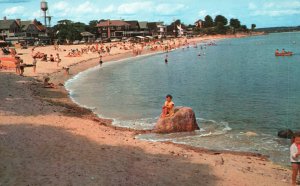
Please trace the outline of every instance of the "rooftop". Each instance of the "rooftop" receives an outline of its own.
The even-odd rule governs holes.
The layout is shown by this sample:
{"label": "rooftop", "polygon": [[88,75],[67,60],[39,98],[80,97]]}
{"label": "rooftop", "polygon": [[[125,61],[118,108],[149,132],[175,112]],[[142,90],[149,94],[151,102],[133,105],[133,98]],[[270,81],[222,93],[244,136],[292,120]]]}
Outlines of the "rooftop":
{"label": "rooftop", "polygon": [[11,29],[10,28],[10,26],[15,22],[17,21],[11,19],[7,20],[9,19],[5,20],[0,20],[0,29],[5,30]]}
{"label": "rooftop", "polygon": [[101,27],[112,26],[130,26],[130,24],[124,21],[120,20],[104,20],[100,21],[97,25],[97,27]]}
{"label": "rooftop", "polygon": [[140,29],[148,29],[148,25],[147,27],[148,22],[144,21],[145,22],[139,22],[139,25]]}

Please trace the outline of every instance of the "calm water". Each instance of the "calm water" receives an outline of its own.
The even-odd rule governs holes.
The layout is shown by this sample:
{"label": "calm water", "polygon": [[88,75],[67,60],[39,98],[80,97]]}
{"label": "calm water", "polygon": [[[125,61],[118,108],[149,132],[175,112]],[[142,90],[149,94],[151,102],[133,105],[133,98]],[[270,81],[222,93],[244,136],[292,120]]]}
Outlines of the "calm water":
{"label": "calm water", "polygon": [[[103,68],[96,67],[80,74],[68,82],[66,86],[70,91],[72,98],[79,104],[91,108],[100,116],[115,119],[115,125],[139,129],[152,129],[158,117],[166,94],[173,94],[175,105],[192,107],[196,114],[201,130],[193,133],[162,135],[151,134],[137,136],[141,139],[155,141],[169,141],[214,149],[258,152],[268,155],[276,162],[286,164],[288,160],[289,141],[276,138],[277,131],[283,128],[300,129],[300,46],[300,33],[283,33],[240,39],[232,39],[217,41],[218,46],[203,47],[202,51],[199,44],[198,48],[179,49],[169,53],[169,65],[164,63],[164,54],[140,57],[108,64],[105,64]],[[293,57],[275,57],[274,52],[277,48],[295,52]],[[257,133],[257,137],[250,137],[244,134],[249,131]],[[200,52],[202,56],[198,56]]]}

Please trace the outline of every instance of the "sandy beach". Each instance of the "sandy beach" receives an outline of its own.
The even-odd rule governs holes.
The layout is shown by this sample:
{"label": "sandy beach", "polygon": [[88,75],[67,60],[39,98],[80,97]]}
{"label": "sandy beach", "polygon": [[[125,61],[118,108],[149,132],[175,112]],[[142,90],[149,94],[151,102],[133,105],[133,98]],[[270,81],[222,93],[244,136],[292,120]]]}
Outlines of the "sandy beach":
{"label": "sandy beach", "polygon": [[[142,141],[135,139],[135,135],[146,131],[137,131],[118,128],[111,125],[111,121],[103,118],[98,118],[89,110],[78,106],[72,102],[63,86],[64,82],[78,73],[99,64],[99,54],[95,53],[85,54],[77,58],[64,57],[70,49],[86,47],[82,45],[72,46],[61,46],[62,51],[55,51],[53,46],[39,47],[34,50],[50,54],[60,53],[62,62],[58,68],[56,63],[38,61],[36,75],[30,67],[25,69],[24,78],[15,74],[13,70],[0,71],[0,132],[0,185],[177,185],[242,186],[263,185],[267,186],[276,185],[290,185],[290,170],[270,162],[267,158],[259,154],[213,151],[168,143],[158,143]],[[103,55],[103,62],[107,62],[132,57],[132,51],[113,48],[110,55]],[[232,38],[237,36],[214,36],[216,37],[194,38],[188,41],[189,43],[215,40],[225,38]],[[26,63],[32,63],[31,48],[17,51]],[[58,87],[54,89],[44,89],[42,80],[45,76],[49,76],[51,80]],[[70,67],[70,75],[66,76],[62,69],[63,65]],[[159,52],[146,50],[142,54]]]}

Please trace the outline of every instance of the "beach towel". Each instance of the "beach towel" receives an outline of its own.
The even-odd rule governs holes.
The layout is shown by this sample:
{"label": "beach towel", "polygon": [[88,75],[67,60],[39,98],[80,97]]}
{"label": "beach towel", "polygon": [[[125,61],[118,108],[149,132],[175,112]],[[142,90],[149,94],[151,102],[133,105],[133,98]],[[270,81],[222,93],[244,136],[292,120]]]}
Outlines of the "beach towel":
{"label": "beach towel", "polygon": [[16,68],[15,62],[16,62],[15,58],[9,57],[2,57],[1,59],[0,57],[2,67],[5,68]]}

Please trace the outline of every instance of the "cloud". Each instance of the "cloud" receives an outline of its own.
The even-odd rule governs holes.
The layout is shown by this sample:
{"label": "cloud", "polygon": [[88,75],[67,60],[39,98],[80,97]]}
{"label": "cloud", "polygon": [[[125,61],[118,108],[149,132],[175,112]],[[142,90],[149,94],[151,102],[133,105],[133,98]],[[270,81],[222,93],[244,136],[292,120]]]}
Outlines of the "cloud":
{"label": "cloud", "polygon": [[153,3],[148,1],[144,1],[146,2],[141,2],[125,3],[120,5],[117,9],[117,13],[121,15],[133,15],[150,9],[148,8],[153,6]]}
{"label": "cloud", "polygon": [[55,3],[53,7],[54,10],[58,10],[58,11],[67,9],[69,6],[69,4],[68,3],[64,1],[60,1],[60,2]]}
{"label": "cloud", "polygon": [[6,3],[8,4],[21,3],[29,2],[32,0],[0,0],[0,4],[4,3],[2,4]]}
{"label": "cloud", "polygon": [[111,5],[101,11],[105,13],[110,13],[116,10],[116,14],[121,15],[128,16],[140,14],[144,14],[146,12],[162,16],[171,16],[178,15],[187,7],[183,4],[169,4],[165,3],[156,5],[152,2],[148,1],[143,1],[145,2],[138,2],[126,3],[122,4],[117,7],[113,5]]}
{"label": "cloud", "polygon": [[253,14],[253,15],[258,16],[269,16],[274,17],[281,16],[296,15],[300,14],[300,10],[292,9],[288,10],[256,10]]}
{"label": "cloud", "polygon": [[67,17],[65,16],[70,15],[70,11],[71,11],[70,7],[71,7],[69,3],[65,1],[60,1],[56,3],[53,5],[53,9],[54,11],[52,12],[55,12],[55,16],[58,17],[62,18],[63,17]]}
{"label": "cloud", "polygon": [[114,11],[115,10],[116,10],[115,6],[111,4],[112,5],[110,5],[107,7],[102,9],[101,12],[106,13],[110,13]]}
{"label": "cloud", "polygon": [[98,15],[100,11],[99,8],[95,8],[96,6],[92,3],[89,1],[85,1],[84,3],[80,4],[77,6],[76,7],[72,6],[71,2],[65,1],[59,1],[53,5],[53,9],[55,13],[55,17],[59,19],[69,19],[80,20],[81,17],[81,20],[83,16],[86,17],[91,16]]}
{"label": "cloud", "polygon": [[198,16],[202,17],[206,17],[204,16],[208,15],[207,11],[205,10],[201,10],[198,12]]}
{"label": "cloud", "polygon": [[32,13],[32,14],[28,16],[29,18],[33,19],[41,17],[41,11],[38,10]]}
{"label": "cloud", "polygon": [[223,14],[219,11],[215,11],[217,12],[214,12],[211,14],[213,18],[214,17],[218,15],[219,15]]}
{"label": "cloud", "polygon": [[13,6],[15,7],[10,7],[5,9],[3,12],[4,15],[19,15],[24,13],[25,8],[22,6]]}
{"label": "cloud", "polygon": [[249,10],[253,10],[257,9],[257,7],[255,3],[251,2],[248,4],[248,6]]}
{"label": "cloud", "polygon": [[272,2],[268,2],[263,4],[263,8],[268,9],[282,9],[286,8],[291,9],[295,9],[300,8],[300,1],[285,1],[281,2],[277,2],[277,3]]}
{"label": "cloud", "polygon": [[87,1],[82,4],[78,5],[78,7],[74,9],[74,13],[75,12],[79,14],[90,13],[95,13],[99,12],[99,9],[95,8],[95,6],[91,3],[88,1]]}
{"label": "cloud", "polygon": [[252,13],[250,14],[253,16],[267,16],[274,17],[285,16],[296,15],[300,15],[300,1],[285,1],[283,2],[276,2],[278,3],[270,2],[264,3],[261,7],[255,6],[257,5],[253,3],[249,4],[249,11],[250,9]]}
{"label": "cloud", "polygon": [[187,7],[183,4],[161,4],[156,7],[156,11],[159,15],[166,16],[173,16],[178,15]]}

